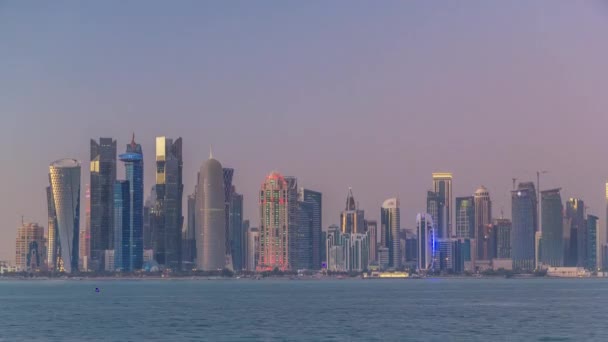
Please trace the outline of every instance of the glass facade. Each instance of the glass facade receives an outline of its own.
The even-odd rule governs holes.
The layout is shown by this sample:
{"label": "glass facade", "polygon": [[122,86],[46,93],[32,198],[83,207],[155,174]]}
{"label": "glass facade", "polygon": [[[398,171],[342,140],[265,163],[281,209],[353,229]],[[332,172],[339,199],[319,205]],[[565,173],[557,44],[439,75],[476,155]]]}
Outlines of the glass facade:
{"label": "glass facade", "polygon": [[56,231],[58,240],[56,241],[61,258],[60,269],[67,273],[78,271],[79,234],[80,192],[81,169],[79,161],[72,159],[64,159],[53,162],[50,166],[50,171],[51,193],[56,217],[57,227]]}
{"label": "glass facade", "polygon": [[475,213],[474,198],[471,196],[467,197],[457,197],[455,202],[456,204],[456,215],[455,219],[456,223],[456,237],[461,238],[473,238],[475,235]]}
{"label": "glass facade", "polygon": [[174,141],[165,137],[156,137],[156,186],[155,190],[156,196],[152,226],[152,248],[154,252],[154,259],[162,266],[180,271],[182,258],[181,254],[183,217],[182,210],[183,190],[182,171],[183,167],[182,152],[182,139],[178,138]]}
{"label": "glass facade", "polygon": [[511,221],[507,219],[495,219],[493,226],[493,234],[495,242],[494,244],[496,247],[496,257],[500,259],[507,259],[511,258],[511,241],[510,243],[511,235]]}
{"label": "glass facade", "polygon": [[488,190],[483,185],[474,193],[475,213],[475,225],[476,233],[470,237],[476,239],[476,259],[481,260],[489,260],[496,256],[492,253],[494,248],[491,238],[492,221],[491,202]]}
{"label": "glass facade", "polygon": [[443,233],[447,224],[447,213],[446,209],[445,200],[440,194],[433,191],[427,191],[427,211],[431,216],[436,227],[435,230],[438,237],[443,237]]}
{"label": "glass facade", "polygon": [[322,193],[308,189],[303,188],[301,191],[301,199],[305,202],[311,203],[312,207],[312,223],[311,221],[312,229],[312,262],[311,269],[320,269],[322,261],[322,252],[324,249],[325,241],[321,238],[322,228]]}
{"label": "glass facade", "polygon": [[587,226],[587,249],[586,268],[591,271],[596,271],[598,268],[598,252],[597,254],[598,246],[599,217],[592,215],[588,215],[586,220]]}
{"label": "glass facade", "polygon": [[565,228],[564,236],[566,245],[565,246],[565,265],[570,266],[585,267],[587,258],[586,241],[587,243],[587,227],[585,224],[585,203],[580,199],[574,198],[570,198],[566,203]]}
{"label": "glass facade", "polygon": [[234,270],[242,270],[244,267],[243,242],[243,195],[235,192],[233,185],[230,204],[229,227],[229,236],[233,266]]}
{"label": "glass facade", "polygon": [[349,192],[347,196],[346,202],[346,206],[345,210],[340,214],[341,233],[356,233],[360,234],[365,233],[365,228],[364,211],[358,209],[351,189],[349,187]]}
{"label": "glass facade", "polygon": [[535,267],[535,234],[537,230],[538,223],[537,216],[537,198],[534,183],[530,182],[527,182],[518,184],[518,189],[511,192],[512,206],[511,252],[511,257],[513,261],[513,268],[516,270],[533,270]]}
{"label": "glass facade", "polygon": [[[131,227],[130,228],[131,216],[131,211],[129,187],[129,181],[124,180],[115,182],[113,194],[114,196],[114,239],[114,270],[123,271],[131,271],[129,263]],[[112,268],[106,267],[107,270]]]}
{"label": "glass facade", "polygon": [[[48,186],[46,189],[47,197],[48,222],[47,241],[47,267],[49,271],[56,271],[57,263],[57,259],[59,255],[58,246],[57,217],[55,209],[54,201],[52,193],[52,187]],[[49,183],[50,181],[50,173],[49,176]]]}
{"label": "glass facade", "polygon": [[427,213],[421,213],[417,215],[416,219],[418,242],[417,269],[423,271],[432,270],[435,256],[435,242],[436,238],[432,216]]}
{"label": "glass facade", "polygon": [[90,234],[91,270],[98,271],[104,269],[104,252],[105,250],[114,248],[113,207],[113,190],[116,179],[116,165],[117,149],[116,141],[111,138],[100,138],[98,142],[94,140],[90,140]]}
{"label": "glass facade", "polygon": [[546,266],[560,267],[564,265],[563,224],[563,206],[560,194],[560,189],[549,190],[541,191],[542,235],[541,241],[542,249],[540,256],[541,262]]}
{"label": "glass facade", "polygon": [[437,218],[434,217],[434,221],[437,226],[438,238],[449,238],[454,234],[452,224],[452,207],[453,209],[452,200],[452,174],[445,172],[432,173],[433,183],[433,192],[437,194],[440,204],[439,210],[441,211]]}
{"label": "glass facade", "polygon": [[400,215],[399,202],[397,198],[384,200],[381,210],[381,226],[386,235],[386,245],[383,247],[387,247],[389,251],[389,267],[397,269],[401,267],[401,260],[402,262],[400,243]]}

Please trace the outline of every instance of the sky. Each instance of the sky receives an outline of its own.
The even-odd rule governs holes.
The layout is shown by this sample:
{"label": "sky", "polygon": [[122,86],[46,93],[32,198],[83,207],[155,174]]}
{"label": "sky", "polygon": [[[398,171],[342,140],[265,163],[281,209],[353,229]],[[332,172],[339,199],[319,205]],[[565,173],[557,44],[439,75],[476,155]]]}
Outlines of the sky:
{"label": "sky", "polygon": [[[482,184],[489,189],[495,217],[510,217],[510,193],[513,178],[535,181],[537,169],[550,171],[541,178],[541,188],[562,187],[562,198],[577,197],[585,200],[590,212],[605,220],[605,184],[608,174],[606,133],[608,126],[608,4],[600,1],[301,1],[47,1],[0,1],[0,177],[3,181],[0,211],[0,260],[14,260],[16,232],[22,218],[47,226],[46,195],[49,163],[66,156],[83,162],[82,185],[88,183],[89,139],[109,136],[118,140],[118,153],[123,152],[133,133],[144,150],[146,197],[154,181],[154,137],[184,138],[184,197],[193,191],[197,172],[213,145],[213,155],[226,167],[235,168],[234,185],[244,195],[245,216],[258,226],[257,190],[270,171],[298,177],[299,185],[323,192],[323,227],[338,222],[350,186],[367,219],[379,219],[381,202],[395,196],[401,200],[401,228],[414,228],[416,213],[426,210],[426,191],[432,187],[431,172],[452,171],[454,196],[469,196]],[[124,178],[122,165],[117,173]]]}

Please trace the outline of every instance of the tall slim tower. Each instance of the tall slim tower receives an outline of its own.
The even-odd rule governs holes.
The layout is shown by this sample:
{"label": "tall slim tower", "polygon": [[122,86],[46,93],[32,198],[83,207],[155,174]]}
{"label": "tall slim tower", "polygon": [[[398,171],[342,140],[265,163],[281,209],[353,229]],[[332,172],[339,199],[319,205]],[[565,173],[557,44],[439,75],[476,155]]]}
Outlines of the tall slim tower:
{"label": "tall slim tower", "polygon": [[100,138],[98,142],[91,139],[90,144],[90,214],[91,226],[90,239],[91,261],[91,269],[95,271],[99,271],[104,269],[104,254],[105,250],[114,249],[113,204],[113,189],[116,178],[116,170],[117,148],[116,140],[109,138]]}
{"label": "tall slim tower", "polygon": [[456,238],[475,238],[475,206],[474,199],[471,195],[467,197],[456,197],[456,213],[455,217],[456,227]]}
{"label": "tall slim tower", "polygon": [[295,256],[295,238],[297,223],[297,183],[294,177],[283,177],[279,172],[272,172],[266,178],[261,187],[259,201],[260,199],[260,250],[257,268],[260,271],[272,270],[275,268],[282,270],[289,270],[292,266],[292,260],[289,259]]}
{"label": "tall slim tower", "polygon": [[126,180],[128,183],[128,210],[129,216],[128,227],[123,227],[123,235],[120,237],[122,262],[121,269],[124,271],[132,271],[141,269],[143,265],[143,235],[144,193],[143,189],[144,183],[143,160],[143,154],[141,145],[136,143],[133,136],[131,143],[126,146],[126,153],[120,155],[119,159],[125,164]]}
{"label": "tall slim tower", "polygon": [[425,271],[433,269],[433,264],[435,257],[435,244],[436,238],[433,221],[431,215],[427,213],[419,213],[416,218],[416,222],[418,241],[418,246],[417,250],[418,254],[417,261],[417,269]]}
{"label": "tall slim tower", "polygon": [[445,208],[445,215],[444,222],[442,222],[440,227],[442,231],[440,238],[448,238],[454,235],[455,233],[452,226],[452,207],[453,209],[452,200],[452,173],[442,172],[432,174],[433,182],[433,191],[438,194],[443,201]]}
{"label": "tall slim tower", "polygon": [[62,159],[51,163],[49,170],[51,186],[51,194],[54,206],[56,216],[58,239],[58,247],[62,262],[61,268],[67,273],[71,273],[78,270],[78,256],[80,205],[80,187],[81,167],[79,162],[74,159]]}
{"label": "tall slim tower", "polygon": [[244,242],[242,228],[243,230],[243,195],[236,192],[235,187],[232,185],[230,202],[229,229],[230,253],[232,257],[232,266],[234,270],[241,270],[244,268],[242,251]]}
{"label": "tall slim tower", "polygon": [[211,156],[201,167],[198,180],[196,204],[197,208],[196,224],[197,268],[205,271],[222,269],[226,267],[226,255],[228,252],[226,248],[226,237],[225,194],[222,164]]}
{"label": "tall slim tower", "polygon": [[80,247],[79,256],[80,260],[79,262],[81,270],[86,271],[90,268],[88,267],[90,260],[90,184],[87,183],[85,193],[85,224],[84,229],[81,229],[79,234],[79,249]]}
{"label": "tall slim tower", "polygon": [[365,233],[364,210],[359,210],[356,203],[352,192],[352,188],[349,188],[349,190],[346,201],[346,206],[345,210],[341,213],[340,217],[341,227],[341,232],[344,234],[349,233],[347,234],[357,233],[361,234]]}
{"label": "tall slim tower", "polygon": [[234,174],[234,168],[223,168],[224,196],[225,194],[225,221],[226,239],[225,243],[226,253],[226,263],[229,268],[233,268],[232,261],[232,250],[231,246],[230,223],[230,217],[232,197],[232,182]]}
{"label": "tall slim tower", "polygon": [[[47,246],[47,267],[49,271],[56,271],[58,266],[59,251],[58,249],[59,245],[58,241],[57,222],[57,216],[53,196],[52,189],[51,185],[46,188],[47,201],[48,219]],[[49,182],[51,181],[50,174],[49,175]]]}
{"label": "tall slim tower", "polygon": [[490,232],[492,225],[491,202],[488,190],[483,185],[476,190],[474,195],[475,209],[475,237],[477,246],[476,259],[481,260],[488,260],[493,257],[491,249]]}
{"label": "tall slim tower", "polygon": [[386,246],[389,251],[389,267],[398,268],[401,266],[401,259],[400,239],[399,235],[400,231],[400,217],[399,202],[397,198],[392,198],[384,201],[381,210],[381,225],[383,230],[386,231]]}
{"label": "tall slim tower", "polygon": [[322,240],[322,193],[320,192],[308,189],[302,188],[301,193],[302,201],[311,203],[312,207],[312,269],[320,269],[322,261],[321,256],[322,256],[322,252],[325,248],[325,241]]}
{"label": "tall slim tower", "polygon": [[553,189],[541,191],[541,201],[542,211],[541,209],[543,231],[542,231],[540,260],[545,265],[556,267],[560,267],[564,265],[563,225],[563,206],[560,194],[560,189]]}
{"label": "tall slim tower", "polygon": [[181,242],[183,221],[182,208],[183,185],[182,176],[183,163],[182,156],[182,137],[174,141],[165,137],[156,137],[156,201],[153,226],[153,248],[156,262],[172,269],[181,270]]}
{"label": "tall slim tower", "polygon": [[537,205],[536,190],[533,182],[524,182],[519,184],[517,189],[511,192],[512,206],[511,252],[511,257],[513,261],[513,269],[534,270],[536,266],[535,263],[536,256],[535,241],[538,223],[537,212],[538,214]]}

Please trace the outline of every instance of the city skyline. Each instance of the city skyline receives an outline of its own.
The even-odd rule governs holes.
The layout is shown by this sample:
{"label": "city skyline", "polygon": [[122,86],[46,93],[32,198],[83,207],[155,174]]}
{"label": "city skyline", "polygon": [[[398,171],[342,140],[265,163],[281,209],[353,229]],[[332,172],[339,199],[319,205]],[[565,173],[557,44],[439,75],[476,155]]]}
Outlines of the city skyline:
{"label": "city skyline", "polygon": [[[11,201],[0,207],[0,260],[13,260],[15,235],[22,215],[48,229],[45,192],[48,163],[61,158],[75,158],[88,165],[88,140],[109,136],[123,147],[134,130],[145,152],[145,199],[154,181],[155,136],[184,137],[184,195],[193,192],[195,177],[211,144],[222,162],[236,170],[234,183],[244,198],[244,218],[259,223],[256,197],[260,181],[274,168],[323,193],[323,229],[338,222],[346,188],[353,187],[367,218],[379,221],[379,207],[388,196],[397,196],[401,203],[401,228],[415,228],[415,213],[426,211],[425,194],[431,187],[431,172],[448,171],[454,175],[453,198],[472,195],[483,184],[491,194],[493,214],[510,213],[511,178],[534,182],[537,169],[550,171],[542,176],[542,190],[562,187],[562,198],[581,198],[599,218],[601,231],[605,229],[604,183],[608,177],[608,162],[602,160],[608,103],[600,90],[608,87],[604,61],[608,59],[608,51],[594,38],[607,31],[606,8],[592,3],[582,6],[563,3],[547,6],[528,4],[456,5],[450,15],[431,4],[414,2],[405,4],[393,3],[382,8],[361,4],[346,7],[335,4],[302,8],[209,5],[173,6],[124,4],[124,12],[144,11],[140,18],[113,17],[103,3],[68,10],[60,4],[53,12],[35,11],[30,4],[2,5],[0,13],[0,50],[7,52],[2,71],[0,111],[8,120],[0,129],[0,143]],[[107,30],[76,23],[81,16],[112,23]],[[81,190],[89,183],[89,167],[82,167]],[[160,17],[167,21],[162,33],[156,24]],[[225,20],[212,20],[204,16],[207,11]],[[236,20],[248,28],[242,31],[232,26]],[[283,31],[274,29],[284,21],[291,23]],[[424,132],[425,128],[435,129],[435,139]],[[180,16],[181,21],[165,17],[166,12]],[[266,153],[268,147],[277,145],[278,153]],[[124,30],[136,22],[142,29]],[[124,174],[123,165],[117,165],[117,174]],[[472,22],[487,27],[483,33]],[[577,165],[594,165],[590,170]],[[147,39],[149,32],[159,34]],[[272,134],[263,133],[273,126]]]}

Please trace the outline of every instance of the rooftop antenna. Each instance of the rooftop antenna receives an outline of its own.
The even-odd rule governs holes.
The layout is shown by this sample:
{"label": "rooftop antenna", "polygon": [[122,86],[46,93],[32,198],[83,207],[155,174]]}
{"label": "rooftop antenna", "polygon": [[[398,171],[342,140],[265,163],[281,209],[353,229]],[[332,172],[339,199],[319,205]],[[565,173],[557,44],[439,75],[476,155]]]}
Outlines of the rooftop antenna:
{"label": "rooftop antenna", "polygon": [[517,178],[512,178],[513,186],[513,190],[517,189],[516,188],[516,184]]}

